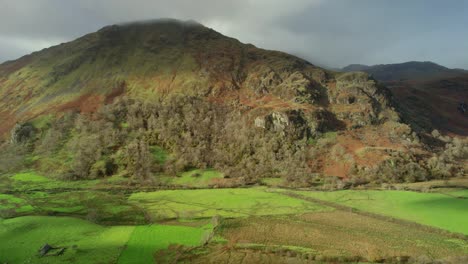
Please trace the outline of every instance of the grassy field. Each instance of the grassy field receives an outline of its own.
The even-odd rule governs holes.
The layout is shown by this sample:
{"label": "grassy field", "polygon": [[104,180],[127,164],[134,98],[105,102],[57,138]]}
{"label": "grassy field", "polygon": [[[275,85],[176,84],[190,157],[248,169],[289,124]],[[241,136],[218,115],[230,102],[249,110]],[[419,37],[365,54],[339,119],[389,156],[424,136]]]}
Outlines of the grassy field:
{"label": "grassy field", "polygon": [[40,175],[32,171],[28,171],[12,175],[0,175],[0,217],[8,218],[17,216],[34,215],[51,215],[89,217],[94,221],[101,222],[109,222],[113,224],[140,224],[144,222],[144,215],[142,210],[128,203],[128,196],[123,192],[118,191],[124,185],[121,185],[123,179],[118,177],[106,179],[85,181],[66,181]]}
{"label": "grassy field", "polygon": [[140,224],[145,222],[143,210],[127,201],[127,196],[123,194],[113,193],[101,191],[83,191],[59,192],[40,192],[16,193],[15,195],[5,194],[0,194],[0,217],[10,218],[15,216],[34,215],[51,215],[84,217],[99,223],[122,224]]}
{"label": "grassy field", "polygon": [[444,194],[452,197],[459,198],[463,198],[468,199],[468,189],[441,189],[437,191],[439,192],[438,193]]}
{"label": "grassy field", "polygon": [[132,194],[129,199],[132,203],[137,204],[141,206],[152,215],[154,219],[179,218],[202,218],[217,215],[228,217],[244,217],[257,215],[297,214],[307,212],[330,210],[330,208],[275,193],[268,192],[266,188],[254,188],[242,189],[214,189],[192,190],[172,190],[152,192],[142,192]]}
{"label": "grassy field", "polygon": [[[154,255],[158,250],[165,249],[173,244],[188,246],[196,246],[200,244],[205,233],[210,232],[212,228],[210,224],[196,227],[165,225],[129,226],[110,226],[106,227],[94,224],[84,220],[68,217],[27,216],[0,220],[0,263],[121,263],[125,264],[138,263],[154,263]],[[38,257],[38,250],[47,243],[55,247],[66,247],[64,254],[59,256]]]}
{"label": "grassy field", "polygon": [[[92,260],[93,263],[115,263],[123,247],[130,237],[134,228],[129,226],[104,227],[83,220],[67,217],[57,217],[28,216],[10,219],[0,220],[0,263],[88,263]],[[55,247],[66,247],[64,254],[60,256],[48,256],[41,258],[38,255],[38,250],[47,243]]]}
{"label": "grassy field", "polygon": [[[0,263],[91,263],[136,263],[164,263],[178,259],[177,263],[237,262],[248,263],[306,263],[313,260],[338,262],[342,260],[365,261],[395,260],[396,258],[419,257],[430,259],[468,255],[468,243],[466,239],[437,232],[431,229],[376,217],[353,213],[342,208],[311,201],[307,197],[330,202],[382,215],[398,218],[455,232],[467,234],[468,205],[468,190],[460,188],[433,188],[427,193],[404,191],[379,191],[375,190],[323,192],[276,189],[264,187],[216,189],[165,190],[142,192],[121,185],[125,179],[117,177],[99,180],[68,182],[30,172],[0,176],[0,217],[9,218],[0,220]],[[168,177],[168,184],[172,186],[203,188],[224,177],[220,172],[209,170],[189,170],[176,177]],[[63,256],[37,257],[37,251],[44,243],[67,248]],[[199,247],[207,233],[211,232],[210,218],[216,215],[222,216],[213,241],[207,246]],[[264,184],[275,186],[281,184],[280,179],[265,179]],[[153,153],[163,158],[166,154],[157,149]],[[301,196],[287,196],[292,192]]]}
{"label": "grassy field", "polygon": [[260,217],[248,219],[237,219],[227,220],[222,236],[231,241],[236,241],[244,243],[255,243],[269,245],[286,245],[311,248],[318,254],[330,256],[365,256],[370,260],[376,260],[383,257],[392,256],[412,256],[427,255],[435,258],[439,258],[449,255],[459,255],[468,254],[468,242],[461,240],[456,241],[445,236],[428,233],[425,230],[406,228],[397,223],[389,223],[385,221],[342,211],[326,212],[307,214],[285,218],[281,217],[270,218]]}
{"label": "grassy field", "polygon": [[[73,181],[73,184],[69,181],[61,180],[52,177],[48,177],[39,174],[33,171],[27,171],[11,175],[0,175],[0,192],[4,190],[5,191],[28,192],[42,190],[40,191],[57,190],[63,190],[90,189],[95,187],[99,187],[100,185],[104,186],[110,181],[106,179],[94,180],[87,180]],[[114,187],[118,183],[113,183]]]}
{"label": "grassy field", "polygon": [[[409,228],[398,223],[394,223],[348,212],[336,210],[337,211],[312,213],[290,216],[266,216],[246,218],[226,219],[222,226],[220,234],[228,241],[222,250],[199,255],[186,263],[203,263],[210,260],[216,263],[225,263],[228,259],[237,256],[258,259],[261,252],[265,263],[277,263],[274,256],[297,256],[299,260],[310,257],[317,260],[329,260],[334,263],[349,260],[370,261],[372,262],[407,257],[422,258],[431,260],[444,258],[448,256],[459,257],[468,255],[468,241],[449,237],[442,234],[436,234],[420,228]],[[242,250],[233,250],[238,248],[251,249],[250,251]]]}
{"label": "grassy field", "polygon": [[[422,224],[436,227],[453,232],[468,234],[468,200],[455,197],[450,195],[438,193],[425,193],[406,191],[377,191],[368,190],[364,191],[346,191],[324,192],[314,192],[302,191],[296,192],[302,195],[336,203],[352,207],[361,210],[416,222]],[[457,195],[467,195],[467,190],[453,193]]]}
{"label": "grassy field", "polygon": [[135,263],[135,260],[142,264],[147,263],[149,264],[154,263],[154,255],[156,251],[168,248],[170,245],[174,244],[188,246],[197,246],[201,244],[203,235],[211,230],[211,226],[208,225],[201,227],[177,226],[165,225],[152,225],[148,226],[137,226],[133,232],[129,240],[125,249],[122,253],[118,262],[120,264],[128,264]]}
{"label": "grassy field", "polygon": [[33,172],[22,172],[24,173],[19,173],[12,176],[12,179],[17,181],[28,182],[45,182],[49,181],[49,179],[41,175],[39,175]]}
{"label": "grassy field", "polygon": [[24,213],[33,212],[34,208],[25,200],[16,196],[7,194],[1,194],[0,192],[0,217],[3,217],[13,215],[17,213]]}

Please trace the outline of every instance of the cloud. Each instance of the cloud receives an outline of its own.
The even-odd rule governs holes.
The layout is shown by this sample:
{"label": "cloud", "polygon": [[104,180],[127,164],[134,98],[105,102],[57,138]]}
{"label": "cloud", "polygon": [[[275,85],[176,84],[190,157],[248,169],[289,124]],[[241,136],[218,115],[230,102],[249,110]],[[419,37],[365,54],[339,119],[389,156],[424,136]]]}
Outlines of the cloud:
{"label": "cloud", "polygon": [[88,0],[74,1],[52,0],[0,0],[0,60],[13,59],[21,55],[55,44],[73,39],[107,25],[117,23],[160,18],[176,18],[184,20],[195,20],[227,35],[263,48],[280,50],[304,57],[313,63],[337,67],[352,63],[361,63],[372,64],[398,62],[412,60],[431,60],[453,67],[468,67],[468,54],[464,47],[468,46],[468,35],[463,25],[467,24],[468,3],[461,1],[442,2],[434,0],[392,1],[355,0],[291,0],[287,1],[273,0],[174,0],[170,1],[156,0]]}
{"label": "cloud", "polygon": [[2,61],[17,58],[34,51],[40,50],[66,41],[65,39],[51,38],[30,38],[22,36],[0,36],[0,51],[2,51],[0,55],[0,61]]}

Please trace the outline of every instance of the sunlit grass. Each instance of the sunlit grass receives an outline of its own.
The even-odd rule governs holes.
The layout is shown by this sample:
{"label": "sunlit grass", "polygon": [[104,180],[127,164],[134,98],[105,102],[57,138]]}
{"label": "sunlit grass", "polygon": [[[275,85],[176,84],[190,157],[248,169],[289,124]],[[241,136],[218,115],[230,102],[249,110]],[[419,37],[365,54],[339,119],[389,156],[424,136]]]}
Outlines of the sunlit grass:
{"label": "sunlit grass", "polygon": [[[58,217],[29,216],[4,220],[0,220],[0,258],[2,262],[13,263],[115,263],[124,245],[128,240],[134,228],[135,227],[129,226],[104,227],[79,219],[67,217]],[[38,250],[47,243],[55,247],[66,247],[64,254],[60,256],[49,256],[40,258],[38,254]]]}
{"label": "sunlit grass", "polygon": [[32,182],[45,182],[49,181],[49,179],[45,177],[34,172],[22,172],[24,173],[19,173],[12,176],[12,180],[13,179],[17,181]]}
{"label": "sunlit grass", "polygon": [[161,225],[151,225],[149,226],[137,226],[133,232],[126,246],[126,248],[122,253],[119,259],[118,263],[121,264],[140,263],[154,263],[154,259],[153,256],[157,250],[166,249],[169,245],[173,244],[189,246],[196,246],[202,244],[202,238],[204,233],[209,232],[211,226],[197,227]]}
{"label": "sunlit grass", "polygon": [[364,191],[341,191],[329,192],[301,191],[297,193],[311,197],[341,204],[365,211],[407,220],[448,230],[449,231],[468,234],[468,200],[457,198],[455,196],[466,195],[466,191],[459,191],[454,193],[455,197],[446,194],[432,193],[425,193],[406,191],[380,191],[366,190]]}
{"label": "sunlit grass", "polygon": [[137,204],[149,212],[155,219],[178,218],[203,218],[218,215],[229,217],[243,217],[255,215],[265,215],[294,214],[306,212],[329,210],[329,208],[309,202],[281,195],[282,194],[268,192],[265,188],[240,188],[236,189],[214,189],[192,190],[173,190],[150,192],[141,192],[132,194],[129,199],[133,203]]}

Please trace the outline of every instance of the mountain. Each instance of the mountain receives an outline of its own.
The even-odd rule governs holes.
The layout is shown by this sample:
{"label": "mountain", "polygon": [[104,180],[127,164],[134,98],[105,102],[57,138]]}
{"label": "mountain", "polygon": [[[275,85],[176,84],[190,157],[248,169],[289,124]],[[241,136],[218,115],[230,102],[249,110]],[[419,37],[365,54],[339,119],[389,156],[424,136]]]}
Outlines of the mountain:
{"label": "mountain", "polygon": [[338,71],[351,72],[360,71],[364,71],[364,72],[369,69],[373,67],[371,66],[360,64],[351,64],[347,66],[346,66],[341,69],[337,69]]}
{"label": "mountain", "polygon": [[251,45],[245,45],[236,40],[224,36],[199,24],[169,20],[109,26],[71,42],[52,47],[4,64],[0,65],[0,73],[1,97],[0,106],[3,111],[2,115],[9,125],[3,125],[4,131],[16,120],[24,120],[46,113],[52,113],[76,107],[85,112],[92,112],[116,96],[124,94],[142,98],[151,98],[172,93],[199,96],[215,96],[232,91],[248,91],[254,94],[267,94],[282,96],[282,100],[296,103],[313,100],[318,96],[316,87],[328,81],[328,73],[298,58],[282,53],[258,49]]}
{"label": "mountain", "polygon": [[357,64],[351,64],[341,69],[345,72],[356,71],[361,71],[369,73],[376,79],[380,81],[399,81],[421,79],[435,78],[453,76],[468,72],[460,69],[450,69],[432,62],[427,61],[425,62],[412,61],[408,62],[395,64],[385,64],[369,66]]}
{"label": "mountain", "polygon": [[456,135],[468,136],[468,129],[467,114],[462,112],[457,109],[461,103],[468,101],[468,88],[467,84],[468,76],[468,71],[460,69],[450,69],[431,62],[408,62],[404,63],[368,66],[364,65],[350,65],[342,69],[342,71],[362,71],[368,73],[374,78],[385,84],[389,88],[399,105],[402,113],[407,120],[419,128],[428,131],[435,129]]}
{"label": "mountain", "polygon": [[[267,177],[283,177],[292,185],[310,185],[327,182],[331,179],[353,179],[353,183],[411,181],[442,177],[446,163],[456,162],[457,156],[447,159],[435,170],[427,163],[432,151],[445,151],[440,144],[430,145],[402,121],[388,90],[365,73],[343,73],[325,70],[297,57],[280,52],[260,49],[225,36],[198,23],[173,20],[159,20],[109,26],[73,41],[49,48],[0,65],[0,131],[3,136],[3,148],[0,167],[9,171],[27,168],[69,179],[91,179],[119,174],[141,183],[156,180],[153,176],[162,173],[174,175],[190,168],[214,168],[224,172],[228,186],[258,183],[259,179]],[[13,158],[9,153],[17,153],[21,158]]]}

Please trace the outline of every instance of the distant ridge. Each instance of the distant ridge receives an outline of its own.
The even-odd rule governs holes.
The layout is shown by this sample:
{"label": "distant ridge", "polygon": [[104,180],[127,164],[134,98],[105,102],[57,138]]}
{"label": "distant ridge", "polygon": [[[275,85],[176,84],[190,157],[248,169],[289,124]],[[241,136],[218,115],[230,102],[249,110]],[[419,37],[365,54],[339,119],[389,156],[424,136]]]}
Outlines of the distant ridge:
{"label": "distant ridge", "polygon": [[340,69],[344,72],[354,72],[358,71],[368,73],[375,79],[383,83],[389,88],[400,107],[400,112],[404,113],[405,119],[418,126],[427,130],[436,129],[449,132],[460,135],[468,135],[468,123],[466,119],[466,115],[459,112],[457,108],[460,103],[468,101],[468,71],[461,69],[451,69],[429,61],[422,62],[414,61],[395,64],[383,64],[370,66],[359,64],[352,64]]}
{"label": "distant ridge", "polygon": [[342,68],[341,71],[347,72],[358,71],[362,71],[371,74],[376,79],[382,81],[412,80],[431,77],[451,76],[455,76],[461,73],[468,73],[468,71],[460,69],[451,69],[429,61],[411,61],[407,62],[394,64],[382,64],[370,66],[359,64],[352,64]]}

